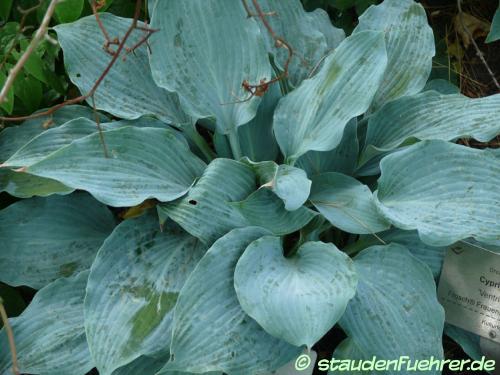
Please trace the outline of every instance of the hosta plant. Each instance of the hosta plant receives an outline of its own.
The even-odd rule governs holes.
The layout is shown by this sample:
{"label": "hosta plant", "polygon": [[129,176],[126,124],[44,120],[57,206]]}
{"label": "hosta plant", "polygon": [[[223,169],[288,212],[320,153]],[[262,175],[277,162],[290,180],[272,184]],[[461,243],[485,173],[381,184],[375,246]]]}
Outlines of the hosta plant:
{"label": "hosta plant", "polygon": [[[475,100],[451,92],[445,82],[428,82],[434,54],[434,40],[423,7],[412,0],[386,0],[365,10],[351,36],[332,26],[324,11],[305,12],[298,0],[159,0],[148,2],[153,35],[143,44],[144,29],[135,28],[126,46],[141,45],[119,58],[94,95],[97,117],[88,106],[66,106],[51,116],[33,119],[0,132],[1,190],[21,199],[0,211],[0,281],[13,287],[28,286],[39,291],[21,316],[11,319],[22,374],[82,375],[96,367],[101,375],[206,373],[221,374],[271,374],[310,348],[337,324],[348,338],[333,352],[335,357],[398,359],[402,354],[414,359],[443,358],[444,311],[436,299],[436,284],[446,247],[460,240],[478,241],[491,248],[500,243],[500,158],[496,150],[469,148],[454,141],[467,137],[486,142],[500,133],[500,94]],[[69,77],[86,94],[112,58],[104,47],[105,38],[94,16],[55,27]],[[100,19],[111,37],[123,37],[132,21],[103,12]],[[6,334],[0,333],[0,374],[9,374],[12,363]],[[469,349],[475,338],[453,327],[448,333]]]}

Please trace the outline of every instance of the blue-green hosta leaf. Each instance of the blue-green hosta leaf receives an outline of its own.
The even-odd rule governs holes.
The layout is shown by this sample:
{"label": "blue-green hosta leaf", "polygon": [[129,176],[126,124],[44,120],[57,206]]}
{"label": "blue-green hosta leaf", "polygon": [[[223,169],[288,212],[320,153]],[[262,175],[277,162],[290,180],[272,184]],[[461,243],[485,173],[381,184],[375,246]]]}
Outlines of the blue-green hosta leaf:
{"label": "blue-green hosta leaf", "polygon": [[411,138],[426,140],[438,139],[443,140],[453,140],[465,137],[471,137],[479,141],[486,142],[490,140],[500,133],[500,124],[498,120],[500,113],[500,94],[477,99],[471,99],[459,94],[453,95],[443,95],[433,91],[428,91],[417,95],[405,97],[387,104],[370,118],[368,128],[366,140],[367,149],[364,154],[376,153],[378,151],[389,151],[396,148]]}
{"label": "blue-green hosta leaf", "polygon": [[346,127],[341,142],[337,147],[330,151],[323,152],[319,151],[309,151],[297,160],[296,166],[306,171],[309,177],[328,172],[337,172],[349,175],[353,174],[356,168],[359,149],[359,144],[357,134],[357,120],[353,119]]}
{"label": "blue-green hosta leaf", "polygon": [[[356,296],[351,300],[340,322],[341,326],[367,360],[375,356],[386,359],[395,359],[401,356],[408,356],[413,360],[418,359],[443,358],[443,350],[441,342],[444,323],[444,311],[436,298],[436,286],[429,268],[410,254],[402,245],[392,244],[387,246],[374,246],[362,251],[354,260],[359,279]],[[386,374],[400,373],[390,371]],[[429,372],[435,374],[441,372]]]}
{"label": "blue-green hosta leaf", "polygon": [[486,39],[486,43],[490,43],[496,41],[500,39],[500,4],[493,18],[490,31]]}
{"label": "blue-green hosta leaf", "polygon": [[271,79],[271,68],[257,21],[253,18],[248,18],[241,2],[232,0],[190,0],[186,1],[158,1],[154,9],[151,27],[160,30],[150,37],[152,51],[151,64],[154,79],[159,86],[179,94],[184,110],[195,119],[213,117],[217,120],[217,130],[224,134],[235,132],[236,127],[247,123],[255,116],[259,100],[256,96],[246,101],[250,94],[242,88],[242,83],[246,80],[252,84],[259,84],[261,79]]}
{"label": "blue-green hosta leaf", "polygon": [[[165,364],[168,359],[168,357],[160,359],[153,358],[151,357],[141,356],[129,364],[114,371],[113,371],[112,375],[156,375],[158,372]],[[178,371],[167,371],[162,373],[165,375],[195,375],[190,373]],[[200,375],[224,375],[219,372],[211,372],[209,373],[205,373]]]}
{"label": "blue-green hosta leaf", "polygon": [[[245,249],[251,242],[267,234],[264,229],[250,227],[234,230],[217,240],[204,256],[186,282],[180,293],[174,314],[174,328],[171,346],[172,361],[168,363],[164,370],[177,370],[201,372],[218,371],[238,375],[252,375],[275,370],[299,354],[300,350],[266,333],[255,321],[245,314],[238,301],[234,287],[234,271],[238,260]],[[159,372],[165,375],[169,372]]]}
{"label": "blue-green hosta leaf", "polygon": [[345,39],[325,61],[321,69],[313,78],[306,80],[295,90],[282,99],[278,105],[274,118],[274,129],[279,146],[289,162],[293,162],[299,157],[309,151],[328,151],[334,149],[341,141],[345,127],[351,119],[365,112],[368,108],[380,84],[387,62],[387,57],[383,33],[370,31],[358,33]]}
{"label": "blue-green hosta leaf", "polygon": [[45,197],[54,194],[60,194],[62,195],[71,193],[74,189],[68,187],[54,180],[35,176],[25,173],[19,173],[6,169],[0,169],[0,191],[4,191],[15,197],[22,198],[30,198],[34,196],[40,196]]}
{"label": "blue-green hosta leaf", "polygon": [[381,213],[395,226],[407,230],[417,229],[423,242],[433,246],[444,246],[469,237],[485,243],[500,240],[500,211],[496,208],[500,207],[500,160],[487,150],[484,151],[437,140],[420,142],[402,151],[394,153],[384,158],[381,163],[382,174],[378,181],[378,190],[375,194],[378,207]]}
{"label": "blue-green hosta leaf", "polygon": [[272,129],[274,111],[281,97],[279,85],[275,84],[269,87],[268,91],[264,96],[259,106],[255,117],[247,124],[238,127],[238,134],[243,155],[247,157],[254,162],[258,162],[268,160],[275,160],[279,153],[279,149]]}
{"label": "blue-green hosta leaf", "polygon": [[173,200],[185,194],[197,176],[201,175],[205,164],[188,150],[186,143],[179,141],[173,130],[167,129],[124,127],[124,128],[103,132],[105,143],[110,157],[106,159],[98,132],[77,140],[27,168],[28,173],[43,177],[51,178],[71,187],[88,191],[97,199],[110,206],[131,206],[136,205],[149,198],[155,198],[161,201]]}
{"label": "blue-green hosta leaf", "polygon": [[388,58],[388,62],[382,83],[372,103],[372,108],[378,108],[386,102],[405,96],[418,93],[424,88],[432,68],[432,59],[435,54],[435,49],[433,32],[427,21],[427,15],[422,5],[412,0],[384,0],[381,5],[371,7],[359,17],[359,24],[354,31],[354,33],[370,30],[381,31],[385,32]]}
{"label": "blue-green hosta leaf", "polygon": [[349,233],[364,234],[373,234],[388,229],[390,226],[389,222],[378,212],[372,193],[368,187],[352,177],[337,173],[331,172],[320,175],[314,177],[310,199],[313,204],[323,216],[335,226]]}
{"label": "blue-green hosta leaf", "polygon": [[16,286],[25,285],[38,289],[60,277],[66,277],[89,268],[100,246],[113,229],[115,224],[113,216],[107,208],[84,193],[76,193],[71,195],[42,198],[34,198],[17,202],[0,211],[0,240],[2,244],[2,250],[0,254],[0,280],[10,285]]}
{"label": "blue-green hosta leaf", "polygon": [[[305,12],[300,0],[259,0],[259,4],[264,13],[273,14],[265,18],[276,34],[290,44],[295,54],[290,62],[288,78],[294,87],[299,85],[301,81],[309,77],[317,63],[330,51],[337,47],[340,42],[346,37],[342,29],[335,28],[331,23],[325,11],[320,8],[311,13]],[[289,56],[287,48],[277,48],[273,38],[262,22],[258,23],[265,38],[268,51],[276,55],[275,60],[282,69]],[[252,14],[258,14],[251,1],[247,1]]]}
{"label": "blue-green hosta leaf", "polygon": [[[384,232],[378,233],[378,237],[387,243],[392,243],[394,242],[404,246],[417,258],[426,264],[431,270],[435,278],[439,277],[447,248],[443,246],[438,247],[434,246],[430,246],[421,241],[417,231],[407,231],[394,228]],[[371,237],[367,236],[361,236],[361,241],[377,241]]]}
{"label": "blue-green hosta leaf", "polygon": [[480,345],[480,336],[477,335],[471,332],[466,331],[458,327],[449,324],[445,324],[444,333],[455,341],[464,351],[468,355],[472,358],[476,360],[480,360],[483,355]]}
{"label": "blue-green hosta leaf", "polygon": [[[28,120],[17,126],[12,126],[7,128],[0,132],[0,162],[4,162],[14,154],[19,149],[38,135],[50,128],[56,127],[74,119],[81,117],[94,120],[96,116],[90,108],[78,105],[73,105],[64,107],[60,109],[50,116],[44,116],[37,118]],[[102,121],[106,121],[106,117],[98,113]]]}
{"label": "blue-green hosta leaf", "polygon": [[176,201],[163,204],[157,207],[161,212],[176,222],[189,233],[206,243],[210,244],[232,229],[249,225],[246,220],[230,202],[237,202],[246,198],[255,188],[255,176],[251,168],[240,162],[228,159],[219,158],[212,161],[196,184],[191,188],[186,196]]}
{"label": "blue-green hosta leaf", "polygon": [[74,140],[81,138],[99,131],[95,122],[86,118],[77,118],[57,127],[49,129],[35,137],[30,141],[20,148],[6,161],[0,165],[0,167],[7,167],[11,168],[29,166],[41,160],[53,152],[69,144]]}
{"label": "blue-green hosta leaf", "polygon": [[[88,271],[84,271],[70,278],[61,278],[49,284],[39,291],[25,311],[19,317],[9,319],[14,333],[19,365],[21,373],[45,375],[66,375],[85,374],[94,367],[90,357],[83,324],[84,318],[83,307]],[[11,356],[6,334],[3,329],[0,333],[0,375],[11,375]]]}
{"label": "blue-green hosta leaf", "polygon": [[234,279],[235,290],[243,310],[260,324],[267,332],[296,346],[305,345],[309,348],[334,326],[344,312],[348,302],[356,293],[357,278],[352,261],[346,254],[338,250],[334,245],[321,242],[308,242],[302,245],[295,254],[288,258],[284,258],[281,238],[266,236],[251,243],[239,260],[235,270]]}
{"label": "blue-green hosta leaf", "polygon": [[310,192],[311,182],[308,178],[304,170],[284,164],[285,165],[279,165],[272,161],[267,161],[255,163],[245,158],[242,161],[253,168],[258,178],[260,186],[264,188],[269,188],[284,202],[286,210],[293,211],[298,209],[307,201]]}
{"label": "blue-green hosta leaf", "polygon": [[118,368],[127,364],[142,355],[156,356],[168,354],[172,326],[173,310],[182,286],[188,276],[204,253],[205,249],[198,240],[169,222],[161,232],[156,215],[149,213],[137,218],[122,222],[101,247],[91,268],[85,301],[85,328],[91,353],[95,363],[101,374],[108,375]]}
{"label": "blue-green hosta leaf", "polygon": [[[181,111],[177,95],[158,87],[153,80],[149,65],[147,48],[145,44],[130,53],[123,52],[124,59],[120,57],[101,83],[94,96],[96,107],[118,117],[133,119],[148,114],[154,115],[166,122],[178,124],[189,123],[189,118]],[[63,49],[65,65],[70,78],[83,94],[88,93],[113,57],[104,48],[105,38],[99,28],[94,16],[88,16],[70,24],[59,25],[55,27],[59,41]],[[102,22],[111,38],[122,37],[130,26],[132,20],[115,16],[111,14],[101,13],[100,17]],[[144,31],[134,30],[127,42],[127,47],[131,47],[144,36]],[[111,50],[116,50],[116,46],[111,46]],[[88,102],[92,104],[92,98]]]}
{"label": "blue-green hosta leaf", "polygon": [[434,79],[427,82],[423,90],[424,91],[436,91],[442,94],[459,94],[461,89],[449,81],[444,79]]}
{"label": "blue-green hosta leaf", "polygon": [[295,232],[303,227],[315,217],[317,213],[305,207],[301,207],[294,211],[289,211],[285,209],[284,204],[280,199],[267,188],[260,188],[243,201],[230,204],[237,209],[250,225],[263,227],[267,229],[275,235],[283,235]]}
{"label": "blue-green hosta leaf", "polygon": [[[76,140],[100,131],[94,121],[84,118],[79,118],[71,121],[59,126],[48,130],[37,136],[23,146],[4,163],[0,165],[0,167],[18,167],[29,166],[43,159],[47,156]],[[169,127],[164,123],[154,119],[146,118],[142,118],[137,120],[126,120],[116,121],[100,124],[101,131],[111,130],[127,126],[148,127],[152,127],[164,129]],[[179,139],[188,146],[185,139],[180,132],[175,132]]]}

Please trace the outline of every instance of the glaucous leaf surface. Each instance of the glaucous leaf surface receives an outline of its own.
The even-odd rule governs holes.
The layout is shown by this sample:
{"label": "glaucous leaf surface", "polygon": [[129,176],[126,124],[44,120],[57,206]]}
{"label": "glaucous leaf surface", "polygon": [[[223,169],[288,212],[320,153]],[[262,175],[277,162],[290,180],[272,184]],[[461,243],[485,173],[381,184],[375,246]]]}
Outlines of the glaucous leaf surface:
{"label": "glaucous leaf surface", "polygon": [[[113,67],[105,77],[95,93],[94,97],[96,108],[105,111],[122,118],[134,119],[147,114],[154,115],[168,123],[180,124],[189,123],[189,119],[180,108],[178,96],[157,86],[154,81],[149,66],[147,46],[143,44],[132,53],[123,52],[123,57],[118,58]],[[71,80],[80,90],[82,94],[88,93],[101,75],[113,57],[105,48],[106,39],[100,30],[95,18],[92,14],[73,23],[59,25],[54,28],[57,33],[59,42],[63,50],[66,70]],[[111,39],[124,35],[131,24],[132,20],[105,13],[100,13],[100,18]],[[136,29],[131,34],[126,43],[126,47],[132,47],[145,36],[143,31]],[[117,51],[117,45],[110,45],[111,51]],[[145,25],[139,21],[140,27]],[[91,97],[88,102],[92,105]]]}
{"label": "glaucous leaf surface", "polygon": [[[300,0],[259,0],[258,3],[262,11],[266,14],[273,14],[273,16],[267,17],[267,21],[274,31],[275,35],[281,37],[289,43],[295,53],[290,61],[288,78],[293,86],[298,86],[300,82],[309,77],[315,67],[325,55],[337,47],[345,37],[344,31],[333,26],[329,20],[328,16],[323,9],[317,9],[312,13],[305,12]],[[287,48],[276,48],[276,42],[263,24],[259,22],[260,29],[265,38],[268,51],[275,55],[275,61],[282,70],[289,56]],[[246,0],[250,11],[253,15],[258,13],[251,0]]]}
{"label": "glaucous leaf surface", "polygon": [[100,374],[108,375],[118,368],[132,362],[141,355],[156,356],[168,354],[172,326],[173,310],[182,286],[190,273],[201,258],[205,249],[198,240],[180,229],[175,224],[168,222],[161,232],[156,215],[149,212],[140,217],[124,221],[115,230],[102,246],[91,268],[85,301],[85,328],[92,356]]}
{"label": "glaucous leaf surface", "polygon": [[498,188],[500,181],[500,160],[487,150],[479,150],[438,140],[421,142],[386,157],[381,161],[382,174],[378,181],[378,189],[375,193],[376,201],[379,210],[394,226],[407,230],[417,229],[421,240],[430,246],[445,246],[469,237],[485,243],[500,240],[500,229],[497,224],[500,220],[500,192]]}
{"label": "glaucous leaf surface", "polygon": [[[388,230],[377,234],[378,237],[387,243],[397,243],[407,248],[410,252],[410,253],[423,262],[430,268],[435,278],[439,277],[447,247],[443,246],[430,246],[421,241],[417,231],[407,231],[394,228]],[[374,246],[379,241],[371,236],[365,235],[367,236],[361,236],[361,241],[372,241]]]}
{"label": "glaucous leaf surface", "polygon": [[[45,375],[66,375],[85,374],[94,367],[89,354],[83,323],[83,303],[88,272],[87,270],[69,278],[61,278],[49,284],[37,292],[27,309],[18,317],[9,319],[14,333],[19,367],[21,373]],[[6,334],[4,328],[0,333],[0,375],[12,375],[11,354]]]}
{"label": "glaucous leaf surface", "polygon": [[442,79],[436,78],[438,79],[433,79],[428,81],[425,86],[423,90],[424,91],[436,91],[442,94],[459,94],[461,89],[449,81],[444,79]]}
{"label": "glaucous leaf surface", "polygon": [[[74,119],[82,117],[94,120],[95,116],[91,108],[78,105],[71,105],[60,109],[50,116],[44,116],[28,120],[17,126],[11,126],[6,128],[0,132],[0,162],[4,162],[14,154],[19,149],[38,135],[50,128],[54,128]],[[107,120],[105,116],[98,114],[103,122]]]}
{"label": "glaucous leaf surface", "polygon": [[[73,141],[95,133],[100,129],[103,131],[116,129],[128,126],[145,127],[151,127],[163,129],[169,128],[169,126],[162,122],[154,119],[144,117],[136,120],[125,120],[109,122],[98,125],[93,121],[85,118],[77,118],[55,128],[51,128],[40,134],[35,137],[23,146],[4,163],[0,165],[0,167],[18,167],[29,166],[43,159],[52,153],[72,143]],[[187,141],[180,132],[174,132],[178,139],[188,146]]]}
{"label": "glaucous leaf surface", "polygon": [[279,153],[279,149],[273,131],[273,119],[274,111],[281,97],[280,89],[278,83],[270,86],[260,103],[255,117],[251,121],[244,125],[238,127],[238,135],[241,147],[242,154],[254,162],[258,162],[268,160],[275,160]]}
{"label": "glaucous leaf surface", "polygon": [[318,213],[303,206],[294,211],[290,211],[286,210],[283,201],[281,200],[267,188],[261,188],[254,192],[241,202],[236,202],[231,204],[247,221],[249,225],[262,227],[277,235],[284,235],[295,232],[303,227],[315,217]]}
{"label": "glaucous leaf surface", "polygon": [[293,211],[301,207],[307,201],[310,192],[311,182],[308,178],[304,170],[285,164],[279,165],[272,161],[267,161],[254,163],[247,158],[243,158],[242,161],[252,167],[258,178],[261,187],[269,188],[284,202],[286,210]]}
{"label": "glaucous leaf surface", "polygon": [[66,277],[89,268],[99,248],[115,226],[115,221],[111,212],[103,205],[84,193],[77,193],[69,195],[27,199],[17,202],[0,211],[0,240],[3,245],[0,254],[0,281],[15,286],[26,285],[38,289],[61,277]]}
{"label": "glaucous leaf surface", "polygon": [[489,33],[486,39],[486,43],[491,43],[500,39],[500,4],[497,10],[494,15],[494,17],[491,24],[491,28]]}
{"label": "glaucous leaf surface", "polygon": [[387,61],[387,54],[385,48],[384,33],[368,31],[358,33],[345,39],[325,61],[318,73],[311,79],[303,81],[299,87],[281,100],[276,110],[274,118],[274,129],[278,143],[288,162],[293,162],[308,151],[328,151],[334,149],[341,141],[347,123],[353,118],[365,112],[368,108],[382,80]]}
{"label": "glaucous leaf surface", "polygon": [[252,227],[233,230],[216,241],[203,257],[189,277],[180,293],[174,314],[174,327],[171,346],[171,360],[159,374],[167,375],[169,370],[178,370],[198,372],[217,371],[239,375],[252,375],[272,371],[280,367],[299,354],[301,349],[290,345],[268,334],[251,318],[242,310],[234,289],[234,271],[239,258],[249,244],[253,241],[270,233],[263,229]]}
{"label": "glaucous leaf surface", "polygon": [[38,196],[45,197],[54,194],[60,194],[62,195],[70,193],[74,190],[52,179],[43,178],[25,173],[20,173],[7,169],[0,169],[0,191],[9,193],[11,195],[18,198],[30,198],[34,196]]}
{"label": "glaucous leaf surface", "polygon": [[[345,313],[340,321],[341,326],[363,355],[363,359],[370,359],[374,356],[386,359],[395,359],[401,356],[408,356],[412,359],[428,359],[432,356],[437,359],[443,358],[443,350],[441,341],[444,323],[444,310],[437,300],[435,283],[432,274],[426,265],[411,255],[407,249],[397,243],[386,246],[374,246],[364,250],[354,259],[355,268],[359,277],[356,296],[349,302]],[[401,372],[387,371],[387,375]],[[429,374],[439,374],[437,370]]]}
{"label": "glaucous leaf surface", "polygon": [[379,151],[389,151],[395,149],[409,139],[414,138],[422,140],[430,140],[437,139],[449,141],[461,138],[473,138],[482,142],[487,142],[500,133],[500,125],[498,119],[500,115],[500,94],[482,98],[472,99],[459,94],[449,95],[440,94],[434,91],[428,91],[417,95],[402,98],[387,104],[370,118],[367,132],[366,143],[368,147],[364,152],[364,159]]}
{"label": "glaucous leaf surface", "polygon": [[338,173],[330,172],[313,177],[313,182],[310,199],[313,204],[323,216],[335,226],[346,232],[358,234],[370,234],[379,232],[389,228],[390,224],[378,211],[372,193],[368,187],[352,177]]}
{"label": "glaucous leaf surface", "polygon": [[74,140],[81,138],[94,133],[98,131],[96,123],[90,119],[84,118],[77,118],[55,128],[51,128],[36,136],[15,152],[10,158],[0,165],[0,167],[18,168],[31,165],[41,160],[53,152],[69,144]]}
{"label": "glaucous leaf surface", "polygon": [[243,200],[256,189],[255,175],[251,168],[245,164],[234,160],[218,158],[212,161],[206,169],[201,177],[189,191],[187,195],[178,200],[160,205],[158,209],[164,214],[176,222],[188,232],[205,243],[210,244],[226,233],[235,228],[247,226],[248,222],[230,202],[237,202]]}
{"label": "glaucous leaf surface", "polygon": [[241,2],[232,0],[189,0],[187,1],[158,1],[154,8],[151,27],[160,30],[149,38],[152,50],[151,65],[154,79],[159,86],[179,94],[183,108],[189,115],[196,119],[209,117],[216,118],[218,132],[225,134],[235,132],[238,126],[248,123],[255,115],[260,99],[255,96],[247,100],[251,95],[241,85],[246,80],[251,84],[258,84],[262,80],[271,79],[271,69],[261,33],[256,20],[248,17]]}
{"label": "glaucous leaf surface", "polygon": [[57,180],[67,186],[88,191],[97,199],[110,206],[134,206],[150,198],[155,198],[161,201],[173,200],[185,194],[194,181],[202,172],[205,167],[205,163],[191,153],[185,142],[180,141],[172,130],[168,129],[126,127],[102,133],[110,158],[105,157],[103,146],[97,133],[77,140],[27,168],[28,173]]}
{"label": "glaucous leaf surface", "polygon": [[316,175],[328,172],[337,172],[349,175],[353,174],[356,168],[359,149],[359,144],[357,136],[357,120],[353,119],[346,125],[342,139],[338,146],[332,150],[324,152],[318,151],[309,151],[298,159],[295,165],[300,168],[306,171],[310,178]]}
{"label": "glaucous leaf surface", "polygon": [[356,293],[357,276],[350,258],[330,243],[316,242],[308,242],[300,246],[295,254],[285,258],[281,241],[278,237],[265,236],[251,243],[239,260],[235,270],[234,279],[235,290],[243,310],[260,324],[267,332],[296,346],[306,346],[310,349],[319,339],[331,329],[344,313],[347,303]]}
{"label": "glaucous leaf surface", "polygon": [[435,49],[433,32],[428,23],[426,13],[422,5],[412,0],[385,0],[379,5],[369,7],[359,18],[359,23],[353,33],[371,30],[384,32],[386,41],[388,61],[383,80],[371,105],[374,110],[387,102],[404,96],[418,93],[424,88],[432,68],[432,59],[435,54]]}

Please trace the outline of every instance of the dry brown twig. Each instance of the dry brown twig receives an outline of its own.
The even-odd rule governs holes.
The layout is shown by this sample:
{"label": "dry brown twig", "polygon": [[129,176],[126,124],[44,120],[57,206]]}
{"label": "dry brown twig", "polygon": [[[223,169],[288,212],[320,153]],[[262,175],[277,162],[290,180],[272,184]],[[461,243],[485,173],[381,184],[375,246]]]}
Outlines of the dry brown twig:
{"label": "dry brown twig", "polygon": [[224,105],[241,103],[249,101],[255,96],[262,97],[267,91],[270,85],[275,83],[287,77],[290,63],[294,54],[294,51],[290,44],[282,37],[277,35],[268,21],[266,17],[278,15],[273,11],[264,13],[257,0],[251,0],[256,13],[252,12],[249,5],[246,0],[241,0],[248,17],[258,17],[274,41],[276,48],[282,48],[287,50],[288,55],[283,67],[283,72],[274,78],[269,80],[263,79],[262,78],[258,84],[250,84],[249,80],[244,80],[241,85],[244,90],[250,94],[247,98],[228,103],[223,103]]}
{"label": "dry brown twig", "polygon": [[11,353],[12,365],[12,371],[14,375],[19,375],[19,368],[17,358],[17,354],[16,349],[13,332],[9,322],[8,317],[6,311],[4,307],[2,298],[0,296],[0,314],[8,339],[10,349]]}
{"label": "dry brown twig", "polygon": [[459,16],[460,23],[463,29],[469,37],[476,51],[477,56],[478,56],[482,63],[485,67],[493,82],[497,89],[500,90],[500,84],[496,78],[494,73],[488,64],[485,58],[483,53],[480,49],[472,34],[465,24],[463,17],[462,4],[462,0],[457,0],[457,4]]}

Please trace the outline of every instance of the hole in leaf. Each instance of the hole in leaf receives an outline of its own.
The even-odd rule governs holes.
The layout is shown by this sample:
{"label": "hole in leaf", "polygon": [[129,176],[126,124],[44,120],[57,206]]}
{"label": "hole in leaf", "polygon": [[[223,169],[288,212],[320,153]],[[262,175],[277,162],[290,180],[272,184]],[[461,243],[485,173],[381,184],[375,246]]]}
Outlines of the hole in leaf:
{"label": "hole in leaf", "polygon": [[199,203],[195,200],[189,200],[188,203],[192,205],[196,205]]}

